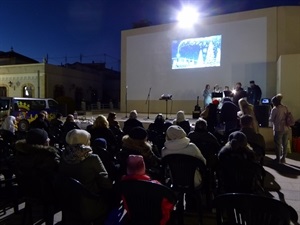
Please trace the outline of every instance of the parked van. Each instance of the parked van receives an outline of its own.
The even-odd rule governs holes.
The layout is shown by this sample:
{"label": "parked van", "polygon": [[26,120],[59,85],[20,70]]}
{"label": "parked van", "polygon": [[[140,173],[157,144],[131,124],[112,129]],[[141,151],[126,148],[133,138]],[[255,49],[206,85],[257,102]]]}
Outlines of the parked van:
{"label": "parked van", "polygon": [[11,97],[0,97],[0,124],[2,124],[4,120],[7,115],[12,115],[16,117],[17,122],[19,131],[27,131],[29,128],[29,124],[38,117],[38,113],[44,110],[48,112],[48,120],[54,119],[56,114],[59,110],[59,106],[57,102],[53,99],[49,98],[33,98]]}

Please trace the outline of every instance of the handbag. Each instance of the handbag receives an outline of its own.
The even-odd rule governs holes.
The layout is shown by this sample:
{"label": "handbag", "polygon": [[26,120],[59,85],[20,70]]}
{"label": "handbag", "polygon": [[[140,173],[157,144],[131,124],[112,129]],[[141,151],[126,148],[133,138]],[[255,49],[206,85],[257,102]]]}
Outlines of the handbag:
{"label": "handbag", "polygon": [[295,123],[294,117],[293,116],[291,112],[287,111],[285,120],[286,122],[286,126],[288,126],[289,127],[294,125]]}

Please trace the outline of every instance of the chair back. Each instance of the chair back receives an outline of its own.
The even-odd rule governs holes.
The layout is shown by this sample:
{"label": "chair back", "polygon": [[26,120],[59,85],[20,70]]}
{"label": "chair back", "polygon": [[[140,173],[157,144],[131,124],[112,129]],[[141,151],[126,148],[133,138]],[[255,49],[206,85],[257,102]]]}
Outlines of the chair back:
{"label": "chair back", "polygon": [[63,224],[88,224],[93,221],[102,216],[104,210],[106,207],[99,195],[93,193],[88,190],[77,180],[70,177],[65,176],[61,175],[58,175],[55,180],[54,186],[55,188],[55,192],[57,193],[62,210],[62,216]]}
{"label": "chair back", "polygon": [[217,196],[214,201],[215,207],[216,207],[217,225],[233,224],[238,225],[289,225],[291,217],[291,211],[295,211],[291,207],[281,201],[277,200],[267,197],[257,195],[241,193],[230,193]]}
{"label": "chair back", "polygon": [[193,191],[194,189],[194,182],[195,172],[198,168],[203,180],[203,176],[205,176],[206,168],[205,164],[199,159],[192,156],[181,154],[171,154],[164,157],[163,156],[162,162],[167,172],[170,176],[172,184],[172,188],[175,189],[182,190],[184,189],[188,191],[189,190]]}
{"label": "chair back", "polygon": [[265,172],[264,168],[258,163],[253,162],[249,160],[245,160],[238,158],[228,158],[219,163],[219,168],[218,173],[220,193],[231,193],[235,192],[240,193],[264,193],[263,183]]}
{"label": "chair back", "polygon": [[131,225],[159,225],[162,218],[162,205],[163,199],[167,199],[170,203],[175,203],[175,196],[173,192],[166,186],[149,181],[133,180],[129,180],[127,181],[121,181],[117,188],[123,199],[128,209],[129,220]]}

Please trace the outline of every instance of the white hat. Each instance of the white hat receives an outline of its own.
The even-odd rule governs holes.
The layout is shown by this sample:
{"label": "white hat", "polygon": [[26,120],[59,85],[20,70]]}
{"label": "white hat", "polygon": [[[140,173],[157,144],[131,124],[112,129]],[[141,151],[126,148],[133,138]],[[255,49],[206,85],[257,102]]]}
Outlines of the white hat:
{"label": "white hat", "polygon": [[185,132],[180,126],[177,125],[174,125],[170,126],[167,130],[167,138],[170,140],[181,139],[186,137],[186,133]]}
{"label": "white hat", "polygon": [[90,140],[91,136],[90,133],[84,130],[78,129],[74,129],[70,131],[69,131],[66,136],[65,141],[66,139],[67,144],[72,145],[80,144],[84,145],[88,145],[90,144]]}

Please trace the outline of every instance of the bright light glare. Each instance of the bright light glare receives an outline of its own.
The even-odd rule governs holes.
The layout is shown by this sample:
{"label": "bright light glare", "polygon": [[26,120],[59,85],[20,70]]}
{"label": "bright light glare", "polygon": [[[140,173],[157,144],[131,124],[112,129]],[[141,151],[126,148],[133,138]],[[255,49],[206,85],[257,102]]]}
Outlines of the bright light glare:
{"label": "bright light glare", "polygon": [[191,6],[187,6],[183,8],[181,12],[178,13],[177,19],[181,26],[186,27],[190,27],[194,25],[197,21],[199,16],[199,14],[196,8],[194,8]]}
{"label": "bright light glare", "polygon": [[233,94],[236,94],[236,90],[234,88],[232,91]]}

